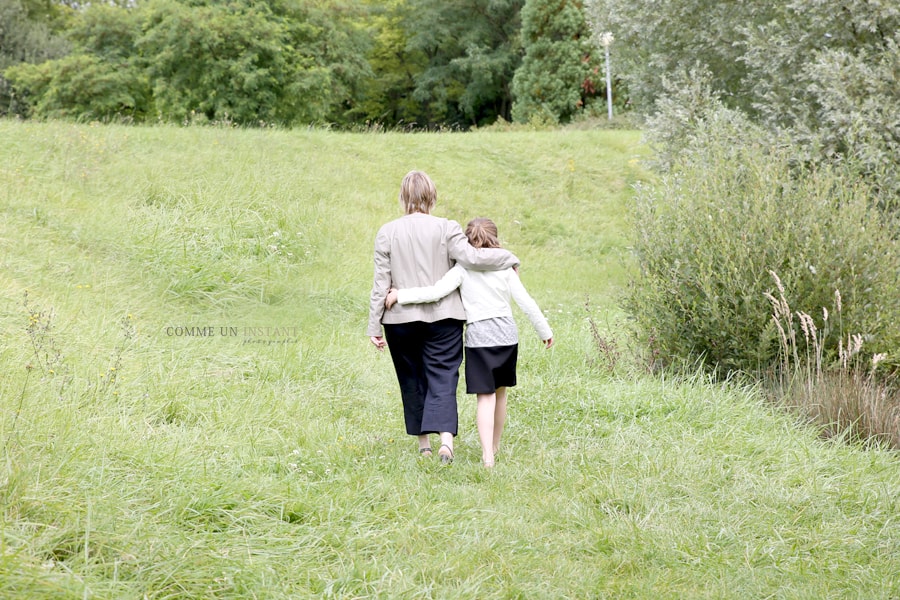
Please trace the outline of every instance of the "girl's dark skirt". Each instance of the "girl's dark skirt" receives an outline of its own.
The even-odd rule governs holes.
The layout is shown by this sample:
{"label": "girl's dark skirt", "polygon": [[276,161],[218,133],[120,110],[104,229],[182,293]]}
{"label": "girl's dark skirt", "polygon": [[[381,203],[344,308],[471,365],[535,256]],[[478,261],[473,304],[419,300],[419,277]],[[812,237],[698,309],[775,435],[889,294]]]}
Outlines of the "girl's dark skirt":
{"label": "girl's dark skirt", "polygon": [[458,413],[456,393],[459,379],[459,369],[463,356],[463,320],[447,319],[431,323],[419,321],[401,324],[384,324],[384,332],[400,387],[407,434],[414,435],[447,432],[457,435],[458,426]]}
{"label": "girl's dark skirt", "polygon": [[465,347],[465,372],[467,394],[491,394],[501,387],[511,387],[516,385],[516,371],[518,344],[506,346],[480,347]]}

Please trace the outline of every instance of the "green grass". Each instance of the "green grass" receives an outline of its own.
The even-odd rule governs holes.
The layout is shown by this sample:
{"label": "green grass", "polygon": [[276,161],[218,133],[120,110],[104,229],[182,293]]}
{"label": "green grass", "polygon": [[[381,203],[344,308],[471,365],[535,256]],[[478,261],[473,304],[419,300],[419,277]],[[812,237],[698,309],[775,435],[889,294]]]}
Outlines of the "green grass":
{"label": "green grass", "polygon": [[[746,389],[696,380],[678,381],[600,368],[584,305],[587,298],[603,336],[620,341],[618,293],[629,281],[627,214],[631,183],[648,178],[638,160],[646,154],[637,132],[591,131],[442,134],[378,134],[118,127],[0,122],[0,399],[0,597],[31,598],[897,598],[900,594],[900,465],[894,453],[823,440]],[[557,346],[545,352],[523,318],[519,385],[511,394],[510,420],[495,470],[481,469],[472,398],[460,394],[461,430],[453,466],[420,459],[402,428],[402,413],[389,356],[375,352],[364,335],[374,234],[380,224],[399,215],[397,192],[401,177],[413,167],[428,171],[438,185],[438,214],[462,221],[481,214],[496,219],[505,244],[523,260],[522,279],[553,325]],[[173,327],[213,327],[214,337],[168,335]]]}

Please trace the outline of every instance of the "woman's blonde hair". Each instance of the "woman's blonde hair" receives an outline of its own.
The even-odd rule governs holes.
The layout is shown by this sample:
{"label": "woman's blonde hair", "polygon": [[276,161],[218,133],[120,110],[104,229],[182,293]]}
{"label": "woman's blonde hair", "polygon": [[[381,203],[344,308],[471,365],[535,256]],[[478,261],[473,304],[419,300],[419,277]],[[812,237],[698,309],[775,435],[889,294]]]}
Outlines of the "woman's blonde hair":
{"label": "woman's blonde hair", "polygon": [[471,245],[477,248],[500,248],[501,246],[499,239],[497,226],[493,221],[487,218],[475,218],[468,223],[466,228],[465,233]]}
{"label": "woman's blonde hair", "polygon": [[426,173],[414,170],[409,172],[402,180],[399,197],[400,203],[406,214],[420,213],[429,214],[436,204],[437,194],[435,185]]}

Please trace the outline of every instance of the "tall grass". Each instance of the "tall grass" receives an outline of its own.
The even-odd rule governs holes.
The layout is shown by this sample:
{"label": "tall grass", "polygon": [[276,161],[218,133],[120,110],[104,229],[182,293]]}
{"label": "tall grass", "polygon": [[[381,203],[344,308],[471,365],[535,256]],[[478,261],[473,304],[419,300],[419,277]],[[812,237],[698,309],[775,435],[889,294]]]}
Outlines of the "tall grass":
{"label": "tall grass", "polygon": [[[820,321],[805,312],[792,310],[785,296],[785,288],[778,276],[772,272],[778,295],[766,294],[772,308],[772,320],[778,331],[781,349],[781,361],[770,382],[778,402],[797,410],[821,428],[825,435],[869,443],[882,443],[894,449],[900,449],[900,396],[893,378],[876,375],[876,370],[885,357],[883,353],[863,355],[864,337],[861,333],[844,332],[842,322],[843,306],[840,291],[836,289],[831,312],[823,306]],[[829,335],[837,322],[837,350],[826,348],[828,341],[836,336]]]}
{"label": "tall grass", "polygon": [[[599,361],[597,339],[619,344],[617,294],[629,282],[624,215],[644,152],[636,132],[530,132],[415,135],[155,128],[0,122],[0,333],[0,597],[21,598],[747,598],[891,598],[900,594],[900,530],[896,522],[900,467],[892,453],[830,442],[760,401],[760,391],[695,377],[677,381],[629,372],[627,365]],[[373,235],[380,224],[398,215],[397,185],[411,167],[427,170],[438,184],[438,214],[461,220],[484,214],[497,220],[504,243],[521,257],[524,283],[549,316],[558,344],[548,352],[523,328],[518,385],[510,395],[510,420],[495,470],[481,468],[473,399],[460,394],[461,430],[452,467],[421,459],[402,429],[402,415],[389,356],[373,351],[364,334]]]}

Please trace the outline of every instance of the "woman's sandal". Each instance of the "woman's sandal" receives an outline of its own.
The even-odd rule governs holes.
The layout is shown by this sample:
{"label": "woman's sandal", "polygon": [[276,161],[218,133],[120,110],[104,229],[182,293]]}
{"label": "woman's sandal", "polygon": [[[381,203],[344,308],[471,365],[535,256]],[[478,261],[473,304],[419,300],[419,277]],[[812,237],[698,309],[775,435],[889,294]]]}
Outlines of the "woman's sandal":
{"label": "woman's sandal", "polygon": [[[442,444],[438,452],[442,464],[447,465],[453,462],[453,452],[451,448],[446,444]],[[441,450],[445,448],[447,449],[447,453],[442,453]]]}
{"label": "woman's sandal", "polygon": [[432,450],[430,447],[424,447],[419,449],[419,452],[422,457],[426,457],[429,458],[433,455]]}

